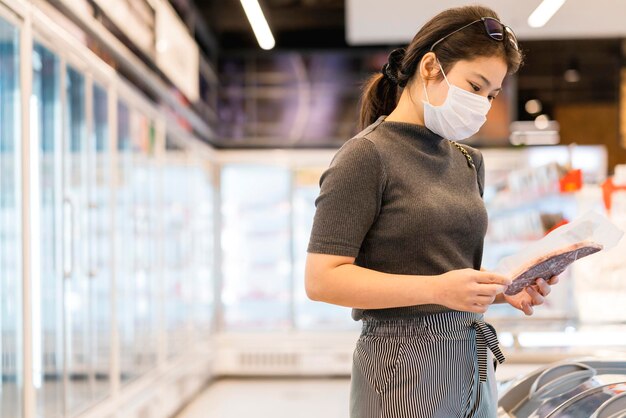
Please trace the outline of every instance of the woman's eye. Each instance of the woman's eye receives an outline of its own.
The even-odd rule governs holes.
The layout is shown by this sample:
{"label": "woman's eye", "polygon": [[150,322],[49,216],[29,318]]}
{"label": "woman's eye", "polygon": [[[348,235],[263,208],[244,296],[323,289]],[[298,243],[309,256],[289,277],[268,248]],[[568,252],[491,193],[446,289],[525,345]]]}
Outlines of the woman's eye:
{"label": "woman's eye", "polygon": [[493,96],[491,95],[489,96],[488,97],[489,101],[493,101],[496,97],[497,96]]}
{"label": "woman's eye", "polygon": [[472,83],[469,83],[475,92],[476,92],[480,91],[480,87]]}

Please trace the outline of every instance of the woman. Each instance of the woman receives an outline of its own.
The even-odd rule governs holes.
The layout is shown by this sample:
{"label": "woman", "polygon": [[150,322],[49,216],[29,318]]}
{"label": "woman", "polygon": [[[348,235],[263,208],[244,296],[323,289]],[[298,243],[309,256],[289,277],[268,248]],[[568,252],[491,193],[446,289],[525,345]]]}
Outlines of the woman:
{"label": "woman", "polygon": [[360,117],[362,131],[342,146],[321,178],[306,265],[306,290],[311,299],[353,308],[352,318],[363,321],[363,329],[355,350],[351,386],[350,414],[353,418],[386,417],[496,417],[496,399],[494,374],[495,360],[504,361],[493,328],[483,321],[483,314],[492,303],[506,302],[530,315],[535,305],[541,304],[558,277],[538,283],[513,297],[502,295],[510,279],[481,269],[483,242],[487,227],[487,214],[482,197],[485,169],[480,151],[455,142],[477,133],[506,75],[516,72],[523,59],[513,32],[500,22],[494,10],[473,6],[445,10],[424,25],[407,48],[394,50],[380,73],[372,78],[364,90]]}

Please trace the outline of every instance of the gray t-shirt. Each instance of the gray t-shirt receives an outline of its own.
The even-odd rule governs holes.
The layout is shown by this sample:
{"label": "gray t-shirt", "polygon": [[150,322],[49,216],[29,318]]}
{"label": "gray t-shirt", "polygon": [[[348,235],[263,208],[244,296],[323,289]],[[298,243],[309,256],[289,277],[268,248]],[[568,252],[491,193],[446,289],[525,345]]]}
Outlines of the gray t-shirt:
{"label": "gray t-shirt", "polygon": [[[462,145],[472,157],[475,168],[468,164],[466,157],[455,145],[421,125],[386,120],[382,117],[348,141],[339,149],[320,179],[320,193],[315,202],[316,211],[307,252],[356,257],[354,265],[386,273],[410,275],[437,275],[456,269],[470,268],[481,269],[483,244],[488,222],[487,212],[482,197],[484,178],[483,156],[478,150],[466,145]],[[359,321],[364,316],[387,319],[421,315],[449,311],[446,307],[439,305],[416,305],[418,306],[366,310],[353,308],[352,318]]]}

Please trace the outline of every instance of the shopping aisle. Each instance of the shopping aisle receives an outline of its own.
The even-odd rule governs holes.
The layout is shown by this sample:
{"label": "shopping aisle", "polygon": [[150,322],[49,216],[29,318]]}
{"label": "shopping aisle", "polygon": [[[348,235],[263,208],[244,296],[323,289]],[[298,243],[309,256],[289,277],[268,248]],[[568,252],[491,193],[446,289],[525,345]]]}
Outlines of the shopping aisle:
{"label": "shopping aisle", "polygon": [[259,418],[320,418],[344,418],[348,416],[349,388],[350,382],[348,378],[325,379],[305,379],[287,378],[269,379],[265,378],[239,379],[221,379],[211,385],[180,413],[176,418],[241,418],[253,416]]}
{"label": "shopping aisle", "polygon": [[[176,418],[241,418],[253,416],[259,418],[314,418],[344,418],[348,416],[350,382],[349,378],[260,378],[222,378],[213,383],[195,398]],[[516,377],[524,375],[540,367],[542,364],[508,364],[498,367],[496,374],[499,383],[499,391],[505,390],[507,386],[506,382]]]}

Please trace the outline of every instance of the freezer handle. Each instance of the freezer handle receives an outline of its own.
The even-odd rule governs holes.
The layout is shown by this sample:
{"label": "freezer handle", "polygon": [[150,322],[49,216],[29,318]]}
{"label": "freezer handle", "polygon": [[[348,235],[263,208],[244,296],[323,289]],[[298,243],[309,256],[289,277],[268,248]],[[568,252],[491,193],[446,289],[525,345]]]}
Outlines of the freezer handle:
{"label": "freezer handle", "polygon": [[626,417],[626,392],[625,392],[604,402],[599,408],[592,416],[591,418],[622,418]]}
{"label": "freezer handle", "polygon": [[[596,373],[595,369],[580,363],[570,363],[555,366],[544,371],[535,381],[532,385],[529,391],[529,400],[536,400],[543,401],[562,394],[567,391],[572,389],[576,382],[583,382],[592,378]],[[563,374],[559,375],[561,371],[558,369],[562,369]],[[571,370],[576,367],[579,370]]]}
{"label": "freezer handle", "polygon": [[74,236],[75,232],[74,227],[75,222],[74,217],[75,213],[74,209],[74,205],[70,197],[65,197],[63,200],[63,210],[64,208],[63,217],[64,222],[63,225],[63,240],[64,244],[63,255],[63,266],[64,278],[68,280],[71,279],[74,273],[74,249]]}

